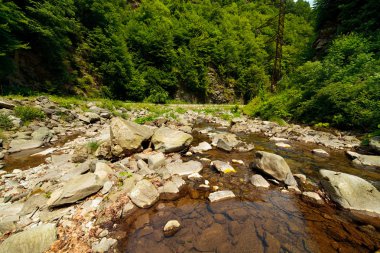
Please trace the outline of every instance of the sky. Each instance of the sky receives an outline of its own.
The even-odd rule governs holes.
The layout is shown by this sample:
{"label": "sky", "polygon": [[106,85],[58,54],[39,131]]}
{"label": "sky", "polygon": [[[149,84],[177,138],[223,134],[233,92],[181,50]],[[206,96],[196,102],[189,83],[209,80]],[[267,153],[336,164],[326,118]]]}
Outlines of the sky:
{"label": "sky", "polygon": [[312,7],[313,5],[314,0],[305,0],[309,2]]}

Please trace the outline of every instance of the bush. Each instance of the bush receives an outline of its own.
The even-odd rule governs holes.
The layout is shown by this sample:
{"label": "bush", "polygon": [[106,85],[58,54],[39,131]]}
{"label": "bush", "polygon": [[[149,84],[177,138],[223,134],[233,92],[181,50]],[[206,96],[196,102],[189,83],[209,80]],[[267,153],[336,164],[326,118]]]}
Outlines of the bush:
{"label": "bush", "polygon": [[45,113],[40,109],[35,107],[25,106],[16,106],[14,110],[16,116],[20,118],[23,122],[28,122],[37,119],[41,119],[45,118]]}
{"label": "bush", "polygon": [[13,123],[12,122],[9,118],[8,115],[4,114],[5,113],[0,113],[0,129],[7,130],[11,129],[13,127]]}

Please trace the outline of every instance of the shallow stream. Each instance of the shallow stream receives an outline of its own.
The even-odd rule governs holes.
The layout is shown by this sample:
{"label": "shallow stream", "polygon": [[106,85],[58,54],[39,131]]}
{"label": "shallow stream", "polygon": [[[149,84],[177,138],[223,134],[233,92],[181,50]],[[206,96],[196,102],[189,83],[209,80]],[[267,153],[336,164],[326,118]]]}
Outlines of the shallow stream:
{"label": "shallow stream", "polygon": [[[227,189],[233,191],[238,198],[211,204],[207,199],[209,192],[197,188],[190,182],[186,194],[177,201],[160,201],[149,209],[141,209],[126,219],[120,220],[112,233],[112,237],[118,240],[118,247],[120,251],[129,253],[138,252],[161,253],[172,252],[215,252],[219,253],[272,252],[374,252],[380,248],[380,232],[373,227],[364,225],[353,219],[347,210],[342,210],[331,204],[317,206],[305,201],[297,194],[290,192],[282,192],[280,186],[272,185],[270,189],[262,189],[256,188],[248,181],[254,173],[249,165],[253,160],[254,151],[243,153],[234,152],[229,153],[214,149],[199,156],[195,155],[183,160],[205,157],[214,160],[230,161],[234,159],[244,160],[245,165],[234,165],[238,173],[221,175],[206,165],[201,173],[204,178],[210,181],[210,186],[217,186],[222,190]],[[274,142],[270,142],[268,138],[257,135],[240,135],[241,140],[255,144],[255,150],[264,150],[278,154],[285,158],[294,174],[299,173],[305,174],[316,186],[319,179],[319,169],[326,169],[344,172],[359,176],[369,181],[379,188],[380,184],[380,173],[374,170],[353,167],[350,160],[346,157],[343,151],[335,151],[324,149],[330,153],[330,158],[324,158],[313,155],[310,150],[321,146],[298,143],[291,143],[292,149],[281,149],[276,147]],[[163,236],[163,228],[166,222],[173,219],[178,220],[181,224],[181,229],[174,236],[168,237]],[[208,140],[207,136],[193,133],[194,137],[193,145],[197,145],[200,141]]]}

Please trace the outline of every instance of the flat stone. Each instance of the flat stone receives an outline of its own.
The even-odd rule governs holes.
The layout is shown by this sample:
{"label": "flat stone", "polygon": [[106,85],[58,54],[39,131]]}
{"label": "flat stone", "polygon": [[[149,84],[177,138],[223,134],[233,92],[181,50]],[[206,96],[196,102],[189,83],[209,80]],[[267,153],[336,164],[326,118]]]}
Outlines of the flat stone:
{"label": "flat stone", "polygon": [[344,173],[327,170],[320,170],[320,174],[323,176],[322,185],[329,194],[332,200],[339,204],[341,206],[345,208],[356,210],[366,211],[375,213],[380,214],[380,192],[371,184],[365,180],[359,177],[352,175]]}
{"label": "flat stone", "polygon": [[252,184],[257,187],[268,188],[270,187],[270,185],[261,175],[257,174],[256,174],[252,176],[250,181],[251,181]]}
{"label": "flat stone", "polygon": [[103,162],[97,162],[95,168],[94,174],[98,176],[99,180],[100,180],[104,182],[108,180],[110,175],[113,175],[114,173],[114,172],[111,167],[107,164]]}
{"label": "flat stone", "polygon": [[6,239],[0,246],[0,253],[42,253],[48,250],[53,243],[57,238],[57,230],[55,224],[45,224],[13,235]]}
{"label": "flat stone", "polygon": [[235,173],[236,171],[230,164],[222,161],[216,160],[214,161],[212,161],[210,165],[214,167],[215,169],[224,174],[229,173]]}
{"label": "flat stone", "polygon": [[13,109],[15,106],[14,104],[4,101],[0,101],[0,109],[3,108],[9,109]]}
{"label": "flat stone", "polygon": [[355,152],[349,151],[347,151],[346,153],[352,160],[353,158],[353,163],[358,166],[361,166],[375,168],[380,168],[380,156],[367,155],[363,155]]}
{"label": "flat stone", "polygon": [[327,157],[328,157],[331,155],[324,150],[322,149],[314,149],[310,152],[318,156]]}
{"label": "flat stone", "polygon": [[209,198],[210,202],[216,202],[229,199],[234,198],[236,197],[234,193],[232,191],[228,190],[222,190],[224,191],[219,191],[211,193],[208,198]]}
{"label": "flat stone", "polygon": [[168,153],[172,152],[176,152],[180,151],[184,149],[190,145],[193,139],[191,135],[181,131],[171,129],[166,127],[162,127],[155,131],[155,132],[152,137],[152,143],[154,146],[155,150],[157,150]]}
{"label": "flat stone", "polygon": [[168,164],[166,167],[171,175],[175,175],[176,174],[182,176],[187,176],[194,173],[198,173],[202,171],[203,167],[203,166],[200,162],[196,161],[189,161],[187,162],[181,163],[177,162]]}
{"label": "flat stone", "polygon": [[100,190],[103,186],[103,182],[95,174],[91,173],[86,173],[88,174],[81,175],[68,181],[63,187],[55,191],[56,200],[53,196],[54,192],[48,202],[50,208],[59,206],[61,205],[73,203],[95,193]]}
{"label": "flat stone", "polygon": [[159,193],[151,182],[145,179],[144,180],[137,182],[137,183],[134,187],[130,193],[130,197],[133,203],[137,205],[138,207],[143,208],[148,208],[158,201],[159,197]]}

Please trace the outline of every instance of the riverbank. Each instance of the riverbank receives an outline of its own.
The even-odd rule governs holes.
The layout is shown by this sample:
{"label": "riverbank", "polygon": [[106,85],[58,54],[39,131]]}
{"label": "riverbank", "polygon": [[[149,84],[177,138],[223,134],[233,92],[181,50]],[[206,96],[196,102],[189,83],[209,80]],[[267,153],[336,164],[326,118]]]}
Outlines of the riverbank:
{"label": "riverbank", "polygon": [[[241,114],[238,106],[131,104],[104,100],[90,101],[57,98],[39,97],[33,99],[17,98],[5,102],[11,105],[1,111],[12,120],[13,129],[3,132],[3,167],[0,183],[0,217],[1,239],[0,252],[78,252],[92,252],[119,251],[144,252],[143,245],[148,249],[153,237],[161,245],[157,252],[186,252],[213,251],[230,252],[234,240],[244,244],[245,239],[230,226],[238,230],[242,224],[253,224],[256,241],[262,243],[258,252],[273,246],[289,250],[289,238],[297,234],[271,230],[274,225],[254,224],[250,217],[260,217],[265,221],[284,212],[299,215],[315,214],[311,219],[331,216],[325,224],[338,229],[333,233],[342,233],[340,239],[319,230],[320,239],[335,249],[354,249],[360,246],[361,252],[374,251],[380,247],[379,231],[380,195],[377,189],[380,181],[376,155],[349,153],[353,162],[343,154],[348,150],[355,151],[360,145],[358,138],[343,132],[328,133],[297,125],[281,126],[273,122],[251,119]],[[302,229],[295,252],[318,248],[319,242],[309,241],[310,233]],[[25,122],[15,112],[13,106],[25,108],[37,108],[44,116]],[[167,237],[162,229],[169,220],[178,220],[181,228]],[[296,230],[302,228],[304,219],[284,222],[280,218],[278,222]],[[206,243],[220,235],[227,242],[222,251],[217,244],[211,247]],[[177,237],[199,237],[200,243],[185,243],[181,248]],[[273,204],[279,208],[271,212],[271,206],[261,206],[261,201]],[[192,223],[201,214],[205,215],[196,227]],[[284,240],[277,242],[271,238],[277,234]],[[333,182],[346,182],[345,189]],[[299,206],[297,210],[286,210],[291,205]],[[341,172],[329,175],[329,170]],[[315,168],[307,164],[319,163]],[[242,203],[248,203],[248,207],[241,207]],[[25,163],[15,162],[26,158]],[[210,214],[205,212],[210,209],[215,210]],[[340,219],[339,226],[333,222]],[[350,193],[354,188],[357,194]]]}

